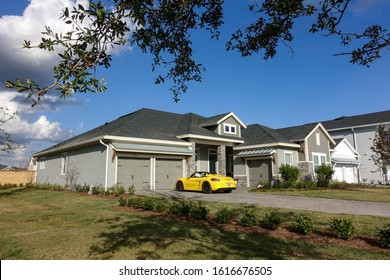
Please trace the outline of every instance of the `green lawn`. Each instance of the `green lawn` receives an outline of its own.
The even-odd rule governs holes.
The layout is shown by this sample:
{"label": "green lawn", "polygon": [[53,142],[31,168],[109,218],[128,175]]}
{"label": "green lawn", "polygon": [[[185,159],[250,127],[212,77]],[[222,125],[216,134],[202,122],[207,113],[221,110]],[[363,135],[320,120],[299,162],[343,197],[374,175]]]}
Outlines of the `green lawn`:
{"label": "green lawn", "polygon": [[[326,242],[310,242],[310,239],[273,238],[272,233],[266,236],[255,233],[247,233],[224,230],[220,227],[169,218],[142,211],[135,211],[125,207],[118,207],[118,200],[75,193],[25,189],[0,191],[0,255],[0,259],[129,259],[221,259],[390,259],[390,251],[381,248],[361,249],[343,245],[330,245]],[[378,227],[382,227],[389,222],[389,218],[355,216],[345,216],[354,220],[357,225],[356,234],[366,234],[374,238]],[[327,223],[334,215],[318,213],[280,210],[278,211],[286,222],[301,213],[310,214],[317,222],[319,229],[328,229]],[[238,211],[245,206],[234,204],[207,203],[212,215],[222,206],[227,206]],[[272,209],[266,208],[257,208],[259,216]]]}

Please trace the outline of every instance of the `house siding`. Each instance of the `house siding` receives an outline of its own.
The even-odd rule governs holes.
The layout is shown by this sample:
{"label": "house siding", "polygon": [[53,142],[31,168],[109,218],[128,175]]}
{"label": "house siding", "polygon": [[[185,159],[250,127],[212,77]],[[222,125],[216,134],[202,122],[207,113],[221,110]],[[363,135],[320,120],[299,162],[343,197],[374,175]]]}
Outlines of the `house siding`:
{"label": "house siding", "polygon": [[346,138],[350,144],[354,147],[361,157],[360,160],[361,163],[360,168],[361,181],[364,183],[377,183],[382,181],[382,177],[380,172],[378,168],[371,159],[371,157],[374,153],[370,149],[373,143],[378,127],[377,125],[372,125],[372,126],[344,129],[329,131],[330,135],[335,138]]}
{"label": "house siding", "polygon": [[[74,150],[65,153],[60,153],[44,157],[45,159],[45,168],[43,169],[38,167],[36,179],[38,183],[47,183],[64,185],[71,182],[67,178],[72,170],[76,172],[74,184],[99,185],[104,185],[105,181],[106,167],[105,168],[106,156],[106,148],[102,145],[96,145],[88,147]],[[63,156],[66,156],[67,164],[65,173],[62,172]]]}
{"label": "house siding", "polygon": [[[232,117],[230,117],[225,120],[225,121],[220,124],[218,128],[221,133],[220,134],[224,136],[235,136],[239,137],[241,134],[241,129],[240,124]],[[224,124],[236,125],[236,134],[226,133],[224,131]]]}
{"label": "house siding", "polygon": [[[309,137],[307,140],[308,149],[309,153],[309,157],[308,160],[311,161],[313,160],[313,153],[319,153],[326,154],[326,160],[329,164],[330,162],[330,147],[328,138],[326,136],[320,128],[317,128]],[[317,145],[317,133],[319,136],[319,145]]]}

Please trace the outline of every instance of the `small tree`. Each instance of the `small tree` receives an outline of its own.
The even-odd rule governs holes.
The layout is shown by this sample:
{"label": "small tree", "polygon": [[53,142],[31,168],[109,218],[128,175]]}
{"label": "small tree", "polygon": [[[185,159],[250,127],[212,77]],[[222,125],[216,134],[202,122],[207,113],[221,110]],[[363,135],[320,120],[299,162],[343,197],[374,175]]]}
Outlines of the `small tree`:
{"label": "small tree", "polygon": [[384,183],[385,179],[382,174],[386,173],[387,168],[390,166],[390,128],[386,130],[384,125],[382,124],[378,126],[378,130],[373,141],[373,145],[371,149],[374,153],[375,154],[371,156],[371,158],[377,167],[378,166],[380,173],[381,171],[382,179],[382,183]]}
{"label": "small tree", "polygon": [[317,186],[320,187],[328,187],[332,179],[332,177],[334,173],[334,171],[331,165],[325,164],[321,164],[323,165],[318,166],[315,171],[316,172],[317,180]]}
{"label": "small tree", "polygon": [[17,149],[21,146],[17,144],[16,145],[10,134],[4,129],[4,125],[8,122],[15,118],[19,114],[15,113],[17,112],[11,113],[8,108],[4,107],[0,107],[0,153],[5,152],[9,152]]}
{"label": "small tree", "polygon": [[293,187],[297,181],[299,177],[299,168],[295,166],[287,165],[281,165],[279,169],[283,181],[287,183],[289,187]]}

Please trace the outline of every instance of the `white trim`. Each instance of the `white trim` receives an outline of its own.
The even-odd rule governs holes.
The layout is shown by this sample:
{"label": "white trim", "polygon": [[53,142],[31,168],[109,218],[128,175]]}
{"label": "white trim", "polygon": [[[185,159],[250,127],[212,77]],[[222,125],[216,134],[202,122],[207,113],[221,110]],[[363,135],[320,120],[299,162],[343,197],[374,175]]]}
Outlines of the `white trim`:
{"label": "white trim", "polygon": [[321,123],[318,123],[313,129],[305,138],[304,140],[306,141],[315,131],[318,128],[320,128],[328,139],[333,145],[335,145],[335,141],[333,139]]}
{"label": "white trim", "polygon": [[106,156],[105,173],[105,191],[109,190],[108,189],[108,173],[109,165],[108,167],[109,161],[109,145],[105,143],[101,140],[99,142],[106,147]]}
{"label": "white trim", "polygon": [[248,128],[247,127],[233,112],[230,112],[223,117],[217,121],[212,123],[207,123],[204,125],[201,126],[203,127],[207,127],[215,125],[218,125],[225,121],[227,119],[231,117],[233,117],[239,124],[241,126],[244,128]]}
{"label": "white trim", "polygon": [[245,142],[243,140],[239,140],[227,138],[212,137],[208,136],[204,136],[193,134],[186,134],[177,136],[179,138],[188,138],[199,139],[216,141],[223,142],[236,143],[241,144]]}
{"label": "white trim", "polygon": [[164,145],[172,145],[190,147],[191,143],[179,141],[161,140],[143,138],[127,137],[113,136],[109,135],[105,135],[104,137],[103,135],[103,139],[116,141],[123,142],[145,143],[150,143]]}
{"label": "white trim", "polygon": [[298,148],[302,147],[298,144],[291,143],[275,142],[277,143],[263,144],[259,144],[246,146],[238,147],[233,147],[233,150],[243,150],[260,148],[269,147],[281,146],[288,147]]}

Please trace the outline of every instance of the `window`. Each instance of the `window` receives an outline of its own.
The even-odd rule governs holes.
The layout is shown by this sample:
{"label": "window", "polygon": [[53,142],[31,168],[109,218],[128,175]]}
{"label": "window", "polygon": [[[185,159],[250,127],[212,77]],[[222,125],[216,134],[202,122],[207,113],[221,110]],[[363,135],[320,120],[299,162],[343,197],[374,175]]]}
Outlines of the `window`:
{"label": "window", "polygon": [[46,158],[40,158],[38,163],[39,165],[38,164],[39,169],[45,169],[45,166]]}
{"label": "window", "polygon": [[326,154],[314,153],[313,154],[313,162],[315,170],[318,166],[319,166],[323,164],[326,164]]}
{"label": "window", "polygon": [[284,156],[285,158],[285,164],[288,165],[293,165],[293,158],[292,153],[288,152],[285,152]]}
{"label": "window", "polygon": [[320,133],[316,133],[316,142],[317,146],[320,146]]}
{"label": "window", "polygon": [[61,175],[65,175],[67,170],[67,159],[66,154],[63,154],[62,156],[61,171]]}
{"label": "window", "polygon": [[224,124],[224,132],[228,134],[236,134],[236,125],[230,124]]}

